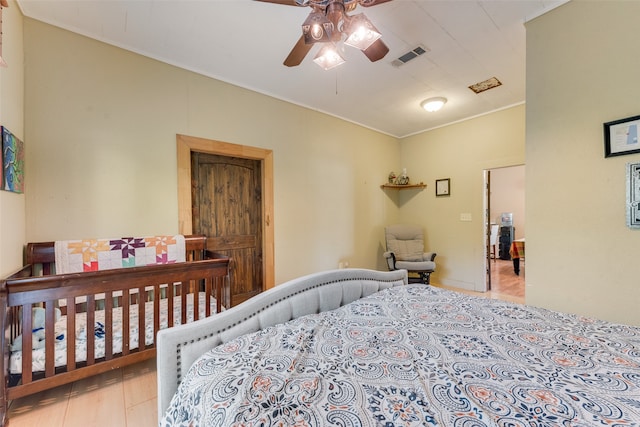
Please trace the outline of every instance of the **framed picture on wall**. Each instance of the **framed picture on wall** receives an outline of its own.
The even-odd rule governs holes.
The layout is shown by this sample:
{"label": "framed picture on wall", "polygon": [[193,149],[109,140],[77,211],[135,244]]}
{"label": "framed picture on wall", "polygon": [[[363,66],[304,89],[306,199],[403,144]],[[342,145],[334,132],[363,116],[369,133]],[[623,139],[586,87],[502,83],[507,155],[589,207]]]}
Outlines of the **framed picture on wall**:
{"label": "framed picture on wall", "polygon": [[636,153],[640,153],[640,142],[638,138],[638,129],[640,125],[640,115],[605,123],[604,124],[605,158],[609,157]]}
{"label": "framed picture on wall", "polygon": [[23,142],[10,132],[6,127],[2,126],[0,130],[2,137],[2,189],[8,191],[18,193],[24,193],[24,146]]}
{"label": "framed picture on wall", "polygon": [[450,194],[450,179],[448,178],[446,179],[438,179],[437,178],[435,187],[436,189],[436,196],[449,196]]}

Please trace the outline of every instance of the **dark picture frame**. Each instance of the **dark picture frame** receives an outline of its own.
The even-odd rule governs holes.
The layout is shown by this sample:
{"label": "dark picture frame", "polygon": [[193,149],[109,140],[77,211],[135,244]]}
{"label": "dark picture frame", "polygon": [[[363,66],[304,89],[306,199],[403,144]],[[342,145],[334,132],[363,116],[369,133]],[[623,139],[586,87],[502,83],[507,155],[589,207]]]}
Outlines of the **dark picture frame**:
{"label": "dark picture frame", "polygon": [[640,115],[603,123],[604,133],[604,142],[605,158],[636,153],[640,153],[640,141],[639,137],[640,119]]}
{"label": "dark picture frame", "polygon": [[446,196],[450,196],[450,178],[445,178],[447,179],[437,179],[435,182],[435,187],[436,195],[437,197]]}

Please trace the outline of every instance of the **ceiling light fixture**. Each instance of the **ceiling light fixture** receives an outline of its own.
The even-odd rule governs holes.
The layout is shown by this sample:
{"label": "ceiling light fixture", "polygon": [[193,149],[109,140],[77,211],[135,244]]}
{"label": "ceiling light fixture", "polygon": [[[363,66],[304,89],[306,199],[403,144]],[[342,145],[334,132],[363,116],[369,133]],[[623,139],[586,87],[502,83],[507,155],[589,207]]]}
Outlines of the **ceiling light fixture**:
{"label": "ceiling light fixture", "polygon": [[334,45],[330,43],[328,43],[321,49],[314,59],[314,62],[324,69],[324,70],[328,70],[333,68],[344,63],[345,59],[339,53]]}
{"label": "ceiling light fixture", "polygon": [[347,37],[345,41],[345,44],[364,51],[382,36],[380,33],[367,17],[362,12],[349,18],[348,24]]}
{"label": "ceiling light fixture", "polygon": [[334,24],[327,18],[323,12],[319,11],[313,11],[309,15],[302,26],[302,30],[304,38],[306,44],[312,44],[318,42],[327,42],[331,40],[334,28]]}
{"label": "ceiling light fixture", "polygon": [[423,101],[420,104],[422,108],[429,112],[435,112],[441,109],[447,101],[447,99],[443,97],[433,97],[435,98],[430,98]]}

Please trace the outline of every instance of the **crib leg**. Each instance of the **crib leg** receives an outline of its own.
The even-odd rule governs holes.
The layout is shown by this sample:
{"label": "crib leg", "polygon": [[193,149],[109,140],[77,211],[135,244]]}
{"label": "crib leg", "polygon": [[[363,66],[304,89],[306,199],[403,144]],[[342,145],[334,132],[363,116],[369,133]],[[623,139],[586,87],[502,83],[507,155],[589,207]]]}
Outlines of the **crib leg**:
{"label": "crib leg", "polygon": [[[7,402],[8,386],[6,377],[6,373],[3,369],[1,376],[2,380],[2,384],[0,388],[0,427],[2,427],[6,425],[7,420],[6,420],[8,412],[8,400]],[[4,359],[8,361],[8,357]]]}
{"label": "crib leg", "polygon": [[0,372],[0,426],[5,426],[8,409],[8,403],[7,399],[8,389],[7,379],[8,371],[8,366],[7,366],[9,358],[9,351],[6,339],[6,332],[9,327],[7,316],[8,315],[7,310],[6,285],[3,280],[0,284],[0,329],[2,332],[0,335],[0,346],[2,350],[3,363]]}

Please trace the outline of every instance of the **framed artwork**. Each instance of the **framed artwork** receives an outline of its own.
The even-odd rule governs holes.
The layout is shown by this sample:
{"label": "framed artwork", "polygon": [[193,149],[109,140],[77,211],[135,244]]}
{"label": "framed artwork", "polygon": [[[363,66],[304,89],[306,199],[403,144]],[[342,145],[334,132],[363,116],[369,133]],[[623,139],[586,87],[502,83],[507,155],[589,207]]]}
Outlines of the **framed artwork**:
{"label": "framed artwork", "polygon": [[1,126],[2,142],[2,189],[8,191],[19,193],[24,193],[24,147],[23,142],[14,136],[6,127]]}
{"label": "framed artwork", "polygon": [[446,179],[437,179],[436,182],[435,186],[436,192],[436,196],[449,196],[450,194],[450,179],[448,178]]}
{"label": "framed artwork", "polygon": [[638,139],[638,130],[640,123],[640,115],[604,123],[604,132],[605,158],[609,157],[636,153],[640,153],[640,142]]}

